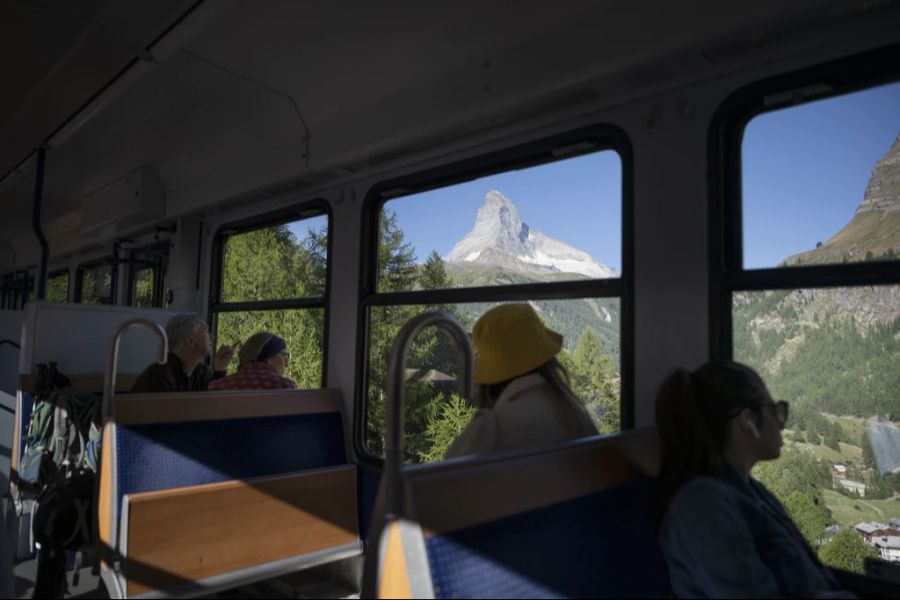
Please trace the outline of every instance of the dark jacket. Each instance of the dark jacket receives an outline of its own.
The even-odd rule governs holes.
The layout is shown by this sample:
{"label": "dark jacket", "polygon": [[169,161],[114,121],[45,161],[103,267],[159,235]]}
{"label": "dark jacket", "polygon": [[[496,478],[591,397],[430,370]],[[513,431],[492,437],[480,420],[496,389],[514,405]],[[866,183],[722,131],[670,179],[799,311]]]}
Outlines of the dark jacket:
{"label": "dark jacket", "polygon": [[181,360],[174,354],[169,352],[166,364],[155,363],[146,368],[139,376],[135,382],[131,391],[137,393],[206,391],[211,380],[224,376],[225,371],[215,372],[206,364],[201,362],[194,370],[189,378],[185,375]]}
{"label": "dark jacket", "polygon": [[660,529],[659,539],[669,570],[673,592],[681,598],[716,597],[810,597],[817,593],[840,590],[839,586],[831,573],[819,560],[778,499],[757,480],[744,481],[732,468],[727,467],[717,476],[697,476],[681,488],[668,507]]}

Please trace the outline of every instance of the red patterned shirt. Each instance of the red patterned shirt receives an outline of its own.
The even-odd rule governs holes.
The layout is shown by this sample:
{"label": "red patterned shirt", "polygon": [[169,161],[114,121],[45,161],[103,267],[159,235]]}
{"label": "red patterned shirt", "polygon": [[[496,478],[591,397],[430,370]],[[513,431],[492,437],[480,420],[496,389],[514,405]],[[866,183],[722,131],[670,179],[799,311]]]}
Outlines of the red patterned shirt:
{"label": "red patterned shirt", "polygon": [[255,362],[245,364],[239,371],[231,375],[211,381],[208,388],[210,391],[223,390],[246,390],[269,389],[296,389],[296,384],[288,378],[279,375],[273,371],[265,364]]}

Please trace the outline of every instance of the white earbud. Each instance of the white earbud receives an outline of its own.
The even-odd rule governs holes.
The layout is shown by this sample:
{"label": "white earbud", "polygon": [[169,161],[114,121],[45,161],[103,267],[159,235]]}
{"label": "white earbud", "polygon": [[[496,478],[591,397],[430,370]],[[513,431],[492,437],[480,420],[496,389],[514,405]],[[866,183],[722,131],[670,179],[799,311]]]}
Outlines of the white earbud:
{"label": "white earbud", "polygon": [[751,421],[748,421],[747,424],[748,427],[751,432],[756,439],[759,439],[761,436],[759,431],[755,424]]}

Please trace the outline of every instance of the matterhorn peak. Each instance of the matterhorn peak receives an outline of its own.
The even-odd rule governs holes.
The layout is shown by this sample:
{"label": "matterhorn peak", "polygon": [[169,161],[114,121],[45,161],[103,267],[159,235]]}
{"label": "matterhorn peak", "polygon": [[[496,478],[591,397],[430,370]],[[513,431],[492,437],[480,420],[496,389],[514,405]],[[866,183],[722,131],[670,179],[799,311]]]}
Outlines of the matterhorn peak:
{"label": "matterhorn peak", "polygon": [[498,190],[491,190],[486,193],[485,199],[485,205],[493,204],[512,205],[515,209],[515,206],[511,200]]}
{"label": "matterhorn peak", "polygon": [[484,202],[478,211],[473,229],[455,245],[447,257],[448,262],[474,262],[525,271],[578,273],[592,278],[607,278],[617,276],[613,270],[595,260],[586,252],[532,229],[522,221],[520,213],[514,202],[498,190],[489,190],[485,196]]}

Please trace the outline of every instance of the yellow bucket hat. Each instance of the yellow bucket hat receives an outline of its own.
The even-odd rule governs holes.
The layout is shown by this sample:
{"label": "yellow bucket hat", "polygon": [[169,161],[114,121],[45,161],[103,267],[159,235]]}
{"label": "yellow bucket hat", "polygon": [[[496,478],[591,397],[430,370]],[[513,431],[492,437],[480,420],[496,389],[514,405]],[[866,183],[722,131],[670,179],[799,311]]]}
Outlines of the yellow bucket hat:
{"label": "yellow bucket hat", "polygon": [[478,355],[475,371],[475,382],[481,384],[490,384],[503,382],[529,372],[549,361],[561,350],[563,338],[560,334],[545,327],[529,304],[504,304],[489,310],[479,319],[474,328],[474,341]]}

